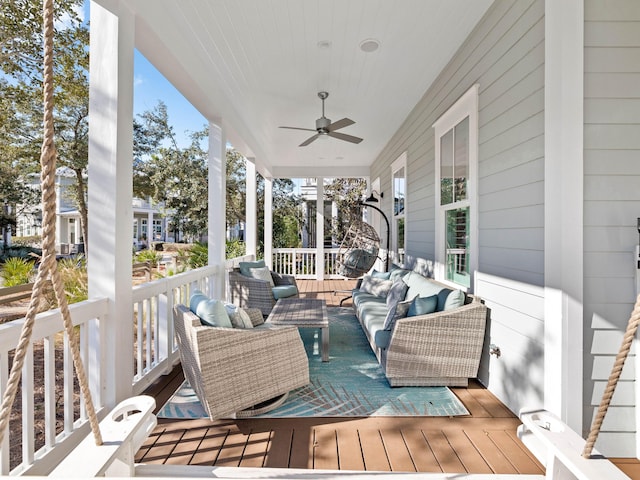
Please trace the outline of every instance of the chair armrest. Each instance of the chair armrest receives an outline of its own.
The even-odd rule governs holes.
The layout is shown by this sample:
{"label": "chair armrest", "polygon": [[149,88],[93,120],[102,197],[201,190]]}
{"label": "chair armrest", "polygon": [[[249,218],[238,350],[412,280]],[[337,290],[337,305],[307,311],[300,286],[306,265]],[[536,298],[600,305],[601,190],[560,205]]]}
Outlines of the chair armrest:
{"label": "chair armrest", "polygon": [[451,310],[401,319],[396,322],[387,351],[387,375],[400,374],[411,364],[411,371],[420,372],[420,376],[431,377],[441,376],[450,377],[466,377],[471,378],[476,376],[482,352],[487,316],[487,307],[478,300]]}

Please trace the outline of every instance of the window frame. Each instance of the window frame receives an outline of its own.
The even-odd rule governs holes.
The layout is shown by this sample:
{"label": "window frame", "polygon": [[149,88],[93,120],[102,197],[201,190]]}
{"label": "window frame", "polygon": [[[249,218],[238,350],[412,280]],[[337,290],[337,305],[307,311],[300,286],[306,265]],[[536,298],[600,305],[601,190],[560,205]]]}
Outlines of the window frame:
{"label": "window frame", "polygon": [[[406,233],[407,223],[407,207],[408,203],[407,188],[407,152],[403,152],[391,165],[391,240],[391,250],[401,259],[403,259],[406,249],[407,231]],[[403,169],[404,173],[403,179],[404,181],[404,207],[401,214],[396,214],[395,210],[396,186],[395,181],[396,173]],[[398,220],[404,220],[404,243],[401,249],[398,243]]]}
{"label": "window frame", "polygon": [[[456,288],[470,292],[475,291],[475,273],[478,269],[479,243],[478,236],[479,232],[478,223],[478,104],[479,84],[475,84],[468,90],[445,112],[438,119],[433,125],[434,131],[435,155],[435,223],[434,254],[435,258],[434,275],[437,280]],[[469,117],[469,132],[467,198],[461,201],[455,201],[446,205],[441,205],[441,138],[463,121]],[[469,241],[468,264],[470,279],[469,287],[446,279],[446,236],[447,232],[446,219],[446,212],[452,210],[469,207]]]}

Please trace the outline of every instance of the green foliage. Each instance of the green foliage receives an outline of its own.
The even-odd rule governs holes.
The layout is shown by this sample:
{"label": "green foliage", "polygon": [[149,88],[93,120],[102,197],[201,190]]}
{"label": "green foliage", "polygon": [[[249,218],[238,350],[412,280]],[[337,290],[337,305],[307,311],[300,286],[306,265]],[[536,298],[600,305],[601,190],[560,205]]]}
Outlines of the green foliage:
{"label": "green foliage", "polygon": [[28,283],[33,275],[35,262],[27,260],[23,258],[13,257],[5,261],[2,269],[3,285],[4,287],[8,287],[20,285]]}
{"label": "green foliage", "polygon": [[141,197],[149,196],[157,203],[163,202],[170,215],[169,220],[170,228],[175,232],[180,231],[188,238],[196,238],[205,233],[207,228],[208,172],[208,152],[202,147],[208,135],[207,127],[191,134],[191,145],[186,148],[178,147],[175,132],[170,124],[166,105],[160,101],[155,108],[141,114],[134,121],[134,193]]}
{"label": "green foliage", "polygon": [[208,265],[208,248],[207,244],[196,242],[188,251],[188,265],[193,269],[199,268]]}
{"label": "green foliage", "polygon": [[135,259],[136,262],[149,262],[152,268],[157,268],[158,264],[162,257],[158,252],[151,250],[148,249],[137,252]]}
{"label": "green foliage", "polygon": [[[39,162],[43,131],[42,85],[43,81],[42,64],[43,48],[42,3],[29,0],[0,1],[0,206],[15,208],[10,215],[5,208],[0,216],[0,227],[4,228],[15,221],[16,206],[27,209],[37,205],[39,196],[38,188],[25,188],[23,184],[29,180],[27,175],[40,170]],[[56,26],[54,37],[54,122],[56,130],[56,148],[58,155],[58,165],[70,168],[75,173],[74,197],[81,215],[81,225],[86,239],[86,188],[85,179],[88,156],[88,94],[89,34],[88,27],[78,15],[84,4],[83,0],[58,0],[54,11]]]}
{"label": "green foliage", "polygon": [[246,244],[238,240],[226,241],[226,259],[230,259],[243,256],[246,254]]}
{"label": "green foliage", "polygon": [[16,258],[31,259],[35,257],[41,257],[42,253],[41,249],[28,246],[13,245],[2,249],[0,256],[0,262],[4,262],[11,258]]}
{"label": "green foliage", "polygon": [[[64,290],[69,304],[80,302],[88,299],[88,280],[86,262],[84,255],[79,255],[74,258],[68,258],[60,260],[58,264],[58,269],[64,286]],[[54,305],[53,298],[50,304]]]}

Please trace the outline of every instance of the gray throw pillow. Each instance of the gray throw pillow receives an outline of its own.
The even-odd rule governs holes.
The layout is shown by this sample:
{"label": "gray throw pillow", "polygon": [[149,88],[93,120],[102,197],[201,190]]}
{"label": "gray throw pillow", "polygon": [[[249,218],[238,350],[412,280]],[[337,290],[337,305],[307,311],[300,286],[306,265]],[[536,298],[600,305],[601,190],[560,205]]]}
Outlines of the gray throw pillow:
{"label": "gray throw pillow", "polygon": [[401,279],[393,283],[387,295],[386,299],[386,303],[389,308],[393,305],[404,300],[409,287]]}
{"label": "gray throw pillow", "polygon": [[392,331],[395,325],[396,320],[407,317],[407,314],[412,301],[411,299],[406,301],[399,302],[390,307],[384,322],[383,330]]}

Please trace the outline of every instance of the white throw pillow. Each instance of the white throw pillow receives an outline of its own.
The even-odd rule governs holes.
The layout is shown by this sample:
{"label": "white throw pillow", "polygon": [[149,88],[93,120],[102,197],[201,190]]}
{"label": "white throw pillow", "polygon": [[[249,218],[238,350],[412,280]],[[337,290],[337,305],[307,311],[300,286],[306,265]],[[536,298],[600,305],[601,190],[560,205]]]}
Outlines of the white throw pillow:
{"label": "white throw pillow", "polygon": [[269,282],[270,286],[274,288],[274,282],[268,267],[261,267],[257,268],[250,268],[249,270],[251,277],[257,279]]}

